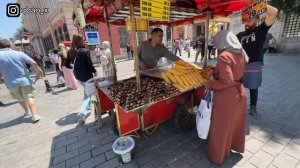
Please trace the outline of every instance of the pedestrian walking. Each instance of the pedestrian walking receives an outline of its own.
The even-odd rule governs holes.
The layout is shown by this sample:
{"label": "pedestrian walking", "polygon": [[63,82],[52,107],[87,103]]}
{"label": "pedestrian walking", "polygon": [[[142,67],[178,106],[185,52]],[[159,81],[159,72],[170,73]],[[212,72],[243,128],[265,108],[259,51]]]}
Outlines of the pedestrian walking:
{"label": "pedestrian walking", "polygon": [[188,39],[185,39],[184,45],[184,49],[188,54],[188,58],[190,58],[190,43]]}
{"label": "pedestrian walking", "polygon": [[175,51],[174,55],[177,56],[177,52],[178,50],[181,57],[180,43],[180,41],[178,37],[177,40],[174,41],[174,45]]}
{"label": "pedestrian walking", "polygon": [[[71,89],[77,89],[78,87],[73,71],[73,67],[70,67],[71,61],[68,62],[67,60],[68,56],[68,53],[66,48],[64,44],[62,43],[60,43],[59,46],[60,50],[59,54],[61,58],[61,66],[60,64],[63,73],[66,87],[70,88]],[[74,60],[73,58],[73,60],[72,63]]]}
{"label": "pedestrian walking", "polygon": [[33,85],[32,87],[33,82],[30,78],[28,73],[26,70],[26,63],[32,65],[36,73],[35,79],[36,81],[41,78],[41,73],[39,69],[38,65],[34,60],[24,53],[22,52],[12,50],[9,41],[5,40],[0,40],[0,83],[4,82],[7,88],[10,92],[13,98],[17,99],[19,103],[24,110],[24,116],[28,117],[30,114],[34,123],[39,122],[40,117],[37,113],[36,109],[36,105],[34,97],[34,91]]}
{"label": "pedestrian walking", "polygon": [[127,43],[126,46],[127,53],[128,59],[132,59],[133,57],[131,53],[131,49],[129,43]]}
{"label": "pedestrian walking", "polygon": [[52,57],[49,59],[52,59],[52,62],[56,71],[57,77],[57,86],[58,88],[63,87],[65,86],[65,82],[61,66],[62,58],[60,54],[59,55],[59,51],[58,49],[54,49],[53,52]]}
{"label": "pedestrian walking", "polygon": [[211,54],[212,54],[212,50],[214,46],[213,39],[210,35],[208,38],[208,55],[209,59],[212,59]]}
{"label": "pedestrian walking", "polygon": [[101,64],[103,73],[103,77],[109,77],[113,76],[113,70],[112,59],[115,59],[111,57],[110,43],[107,41],[105,41],[102,43],[103,47],[103,54],[100,59],[101,59]]}
{"label": "pedestrian walking", "polygon": [[101,46],[100,45],[96,45],[95,51],[96,53],[96,62],[99,67],[100,65],[100,58],[102,54],[101,50]]}
{"label": "pedestrian walking", "polygon": [[245,67],[245,63],[249,60],[237,38],[233,33],[227,30],[221,30],[215,37],[214,43],[216,47],[220,52],[213,75],[215,80],[208,82],[206,86],[208,90],[213,90],[213,101],[211,122],[208,143],[208,157],[214,164],[222,164],[225,158],[229,157],[231,150],[241,153],[243,153],[245,149],[246,119],[246,94],[245,89],[242,83],[242,79]]}
{"label": "pedestrian walking", "polygon": [[90,108],[91,102],[91,98],[86,94],[85,89],[85,82],[97,75],[97,72],[92,62],[90,53],[89,49],[86,48],[83,38],[81,35],[74,35],[72,41],[72,45],[70,51],[70,57],[74,58],[74,65],[73,63],[74,69],[74,73],[75,77],[83,87],[84,89],[84,93],[82,104],[80,110],[80,111],[77,116],[78,122],[85,123],[86,118],[88,115],[88,109]]}
{"label": "pedestrian walking", "polygon": [[205,39],[202,33],[199,37],[199,39],[197,41],[197,49],[195,57],[195,63],[197,63],[197,60],[200,53],[201,53],[201,58],[200,62],[202,62],[204,58],[205,43]]}
{"label": "pedestrian walking", "polygon": [[257,16],[245,23],[245,31],[238,33],[237,36],[243,47],[249,57],[249,63],[246,64],[246,69],[243,80],[244,86],[250,90],[250,103],[249,114],[252,115],[257,112],[256,105],[257,107],[258,93],[258,89],[261,85],[262,81],[262,65],[263,45],[268,31],[274,22],[276,18],[278,11],[277,9],[269,5],[267,7],[267,15],[264,21],[258,26],[257,25],[259,20],[259,16]]}

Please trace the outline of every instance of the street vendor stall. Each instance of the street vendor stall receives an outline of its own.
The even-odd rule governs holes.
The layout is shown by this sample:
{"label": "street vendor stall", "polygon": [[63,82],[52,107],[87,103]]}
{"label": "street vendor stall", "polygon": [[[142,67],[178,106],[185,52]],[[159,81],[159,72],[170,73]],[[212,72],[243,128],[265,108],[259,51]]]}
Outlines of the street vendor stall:
{"label": "street vendor stall", "polygon": [[[195,65],[182,61],[178,61],[168,67],[157,68],[144,71],[139,71],[139,59],[134,51],[136,77],[120,81],[116,81],[116,76],[110,81],[98,82],[98,102],[96,110],[98,122],[101,118],[101,114],[109,110],[113,117],[113,130],[120,136],[129,135],[140,136],[137,132],[139,130],[145,131],[150,134],[156,129],[159,124],[174,117],[175,125],[183,130],[193,128],[195,124],[194,108],[197,106],[205,91],[204,84],[207,80],[208,76],[212,71],[212,66],[207,66],[203,69]],[[140,15],[149,19],[149,25],[170,25],[174,26],[192,22],[193,20],[205,17],[202,12],[196,8],[188,8],[177,6],[176,3],[172,3],[168,0],[162,1],[160,7],[161,11],[155,10],[156,14],[151,13],[158,6],[154,7],[152,2],[145,0],[138,1],[134,0],[117,0],[113,3],[103,3],[102,9],[106,12],[99,14],[106,17],[100,17],[98,21],[102,22],[105,21],[109,27],[110,24],[121,25],[125,25],[125,21],[130,15],[130,26],[128,26],[132,32],[135,50],[137,49],[136,32],[137,26],[135,16]],[[91,16],[89,16],[89,22],[91,22]]]}

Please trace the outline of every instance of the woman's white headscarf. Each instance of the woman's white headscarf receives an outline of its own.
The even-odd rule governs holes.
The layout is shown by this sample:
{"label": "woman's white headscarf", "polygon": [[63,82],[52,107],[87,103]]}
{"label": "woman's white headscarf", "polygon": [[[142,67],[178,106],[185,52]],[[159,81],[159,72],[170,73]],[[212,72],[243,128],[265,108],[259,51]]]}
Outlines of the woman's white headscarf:
{"label": "woman's white headscarf", "polygon": [[215,35],[214,40],[215,47],[217,48],[220,53],[226,50],[231,52],[240,54],[243,53],[245,58],[246,63],[250,62],[249,61],[249,57],[248,56],[242,47],[242,46],[239,41],[235,34],[234,35],[231,31],[225,30],[221,30]]}

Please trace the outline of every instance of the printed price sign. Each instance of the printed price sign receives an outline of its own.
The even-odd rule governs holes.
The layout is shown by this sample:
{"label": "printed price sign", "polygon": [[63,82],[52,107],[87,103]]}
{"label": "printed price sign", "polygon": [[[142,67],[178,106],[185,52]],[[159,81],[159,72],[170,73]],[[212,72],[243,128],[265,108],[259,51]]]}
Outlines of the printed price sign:
{"label": "printed price sign", "polygon": [[266,13],[267,9],[267,2],[263,0],[252,0],[251,2],[250,0],[249,6],[242,11],[242,21],[243,23],[246,22],[255,17],[258,15],[258,16],[263,14]]}
{"label": "printed price sign", "polygon": [[171,1],[169,0],[140,0],[140,9],[141,17],[149,18],[155,20],[162,20],[169,21],[170,19],[170,7]]}
{"label": "printed price sign", "polygon": [[[135,18],[136,22],[136,31],[139,32],[147,32],[148,30],[148,19],[144,18]],[[128,18],[124,21],[126,21],[126,27],[127,31],[132,31],[132,25],[131,20],[132,19]]]}

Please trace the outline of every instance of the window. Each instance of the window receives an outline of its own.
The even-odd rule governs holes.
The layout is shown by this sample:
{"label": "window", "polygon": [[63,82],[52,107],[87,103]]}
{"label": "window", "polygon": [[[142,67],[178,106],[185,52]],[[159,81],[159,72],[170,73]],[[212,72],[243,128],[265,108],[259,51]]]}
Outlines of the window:
{"label": "window", "polygon": [[292,14],[287,14],[286,16],[283,32],[283,37],[300,37],[300,15]]}

